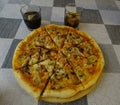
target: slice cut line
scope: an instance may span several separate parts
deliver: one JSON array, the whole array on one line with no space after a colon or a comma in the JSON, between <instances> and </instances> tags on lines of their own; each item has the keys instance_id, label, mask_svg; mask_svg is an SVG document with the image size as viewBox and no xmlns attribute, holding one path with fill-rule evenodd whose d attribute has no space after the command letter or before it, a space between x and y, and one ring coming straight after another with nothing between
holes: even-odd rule
<instances>
[{"instance_id":1,"label":"slice cut line","mask_svg":"<svg viewBox=\"0 0 120 105\"><path fill-rule=\"evenodd\" d=\"M58 47L58 48L62 48L64 45L64 43L67 37L68 31L69 33L69 29L66 25L66 27L62 26L60 26L52 24L53 25L49 25L45 26L45 28L51 38Z\"/></svg>"},{"instance_id":2,"label":"slice cut line","mask_svg":"<svg viewBox=\"0 0 120 105\"><path fill-rule=\"evenodd\" d=\"M54 67L55 72L54 73L51 77L46 87L42 96L40 97L57 97L62 98L71 97L72 95L77 93L78 91L83 90L83 87L81 83L78 79L75 74L71 69L70 65L66 64L65 65L64 67L61 67L61 63L60 65L59 62L57 62L55 68Z\"/></svg>"}]
</instances>

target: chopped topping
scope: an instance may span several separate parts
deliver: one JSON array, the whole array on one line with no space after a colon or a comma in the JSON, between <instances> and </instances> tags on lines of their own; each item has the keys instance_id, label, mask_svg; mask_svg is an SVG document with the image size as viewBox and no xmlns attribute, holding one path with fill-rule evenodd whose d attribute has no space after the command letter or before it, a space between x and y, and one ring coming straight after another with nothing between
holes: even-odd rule
<instances>
[{"instance_id":1,"label":"chopped topping","mask_svg":"<svg viewBox=\"0 0 120 105\"><path fill-rule=\"evenodd\" d=\"M30 73L30 71L28 66L25 66L20 69L23 73L31 74Z\"/></svg>"},{"instance_id":2,"label":"chopped topping","mask_svg":"<svg viewBox=\"0 0 120 105\"><path fill-rule=\"evenodd\" d=\"M82 46L77 46L77 47L82 54L84 52L84 48L80 47Z\"/></svg>"},{"instance_id":3,"label":"chopped topping","mask_svg":"<svg viewBox=\"0 0 120 105\"><path fill-rule=\"evenodd\" d=\"M22 62L21 67L25 66L29 63L30 57L29 55L23 55L19 56L19 59L18 59L21 64Z\"/></svg>"},{"instance_id":4,"label":"chopped topping","mask_svg":"<svg viewBox=\"0 0 120 105\"><path fill-rule=\"evenodd\" d=\"M70 52L77 55L81 53L80 52L77 47L69 47L68 50Z\"/></svg>"},{"instance_id":5,"label":"chopped topping","mask_svg":"<svg viewBox=\"0 0 120 105\"><path fill-rule=\"evenodd\" d=\"M97 61L97 57L94 55L92 55L88 57L88 64L92 64Z\"/></svg>"},{"instance_id":6,"label":"chopped topping","mask_svg":"<svg viewBox=\"0 0 120 105\"><path fill-rule=\"evenodd\" d=\"M40 55L39 57L39 52L36 52L35 54L31 56L31 58L29 62L29 66L30 65L34 64L38 62Z\"/></svg>"},{"instance_id":7,"label":"chopped topping","mask_svg":"<svg viewBox=\"0 0 120 105\"><path fill-rule=\"evenodd\" d=\"M88 64L86 70L90 73L92 73L90 74L94 73L94 69L92 64L89 65Z\"/></svg>"}]
</instances>

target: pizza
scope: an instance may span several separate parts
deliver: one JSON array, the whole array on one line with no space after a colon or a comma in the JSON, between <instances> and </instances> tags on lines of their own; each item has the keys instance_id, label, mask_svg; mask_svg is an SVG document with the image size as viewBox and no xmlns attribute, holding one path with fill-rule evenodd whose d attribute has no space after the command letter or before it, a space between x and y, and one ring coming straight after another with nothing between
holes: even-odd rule
<instances>
[{"instance_id":1,"label":"pizza","mask_svg":"<svg viewBox=\"0 0 120 105\"><path fill-rule=\"evenodd\" d=\"M90 92L96 85L99 79L103 69L104 65L104 58L102 52L100 48L96 42L91 36L86 33L68 26L61 26L53 24L51 24L39 28L33 31L28 35L27 34L26 38L19 43L15 50L12 63L13 67L13 71L16 79L20 86L31 95L35 98L39 100L42 100L50 102L59 103L63 103L73 101L82 97Z\"/></svg>"}]
</instances>

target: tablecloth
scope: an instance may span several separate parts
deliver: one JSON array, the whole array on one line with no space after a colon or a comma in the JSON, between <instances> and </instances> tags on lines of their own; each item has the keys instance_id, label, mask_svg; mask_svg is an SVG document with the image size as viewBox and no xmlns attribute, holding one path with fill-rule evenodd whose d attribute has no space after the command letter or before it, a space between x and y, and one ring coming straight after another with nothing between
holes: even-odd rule
<instances>
[{"instance_id":1,"label":"tablecloth","mask_svg":"<svg viewBox=\"0 0 120 105\"><path fill-rule=\"evenodd\" d=\"M80 22L79 29L86 32L92 36L97 42L100 46L102 50L105 60L105 66L99 83L97 86L91 93L76 101L64 104L63 105L120 105L120 0L0 0L0 105L60 105L62 104L53 104L41 101L36 100L25 92L25 91L20 88L15 79L12 70L12 59L14 51L17 45L21 40L25 38L26 35L30 33L25 24L20 13L20 9L22 5L27 4L37 5L41 7L42 25L50 24L52 23L62 25L64 25L64 19L65 5L68 3L75 3L76 5L76 9L79 11L82 6L84 8Z\"/></svg>"}]
</instances>

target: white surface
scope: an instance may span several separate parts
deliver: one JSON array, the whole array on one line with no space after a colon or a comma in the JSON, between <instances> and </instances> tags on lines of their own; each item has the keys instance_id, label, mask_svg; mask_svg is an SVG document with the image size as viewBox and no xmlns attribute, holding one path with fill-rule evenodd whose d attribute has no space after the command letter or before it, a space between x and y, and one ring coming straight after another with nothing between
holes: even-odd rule
<instances>
[{"instance_id":1,"label":"white surface","mask_svg":"<svg viewBox=\"0 0 120 105\"><path fill-rule=\"evenodd\" d=\"M120 25L120 11L112 11L104 10L100 10L100 13L102 17L104 24L113 25Z\"/></svg>"},{"instance_id":2,"label":"white surface","mask_svg":"<svg viewBox=\"0 0 120 105\"><path fill-rule=\"evenodd\" d=\"M39 6L43 6L52 7L53 5L53 0L31 0L31 4L38 5Z\"/></svg>"},{"instance_id":3,"label":"white surface","mask_svg":"<svg viewBox=\"0 0 120 105\"><path fill-rule=\"evenodd\" d=\"M116 0L115 2L118 8L120 9L120 1Z\"/></svg>"},{"instance_id":4,"label":"white surface","mask_svg":"<svg viewBox=\"0 0 120 105\"><path fill-rule=\"evenodd\" d=\"M102 24L94 24L80 23L79 28L81 30L91 35L97 42L98 43L107 44L111 44L111 41L108 34L106 29L104 25Z\"/></svg>"},{"instance_id":5,"label":"white surface","mask_svg":"<svg viewBox=\"0 0 120 105\"><path fill-rule=\"evenodd\" d=\"M101 80L96 88L88 95L87 96L88 101L88 105L120 105L120 74L118 73L104 73L101 78Z\"/></svg>"},{"instance_id":6,"label":"white surface","mask_svg":"<svg viewBox=\"0 0 120 105\"><path fill-rule=\"evenodd\" d=\"M6 39L2 38L1 40L0 38L0 67L1 67L7 54L10 47L13 39Z\"/></svg>"},{"instance_id":7,"label":"white surface","mask_svg":"<svg viewBox=\"0 0 120 105\"><path fill-rule=\"evenodd\" d=\"M65 9L61 7L53 7L52 10L53 8L52 12L51 21L62 22L64 22L64 13Z\"/></svg>"},{"instance_id":8,"label":"white surface","mask_svg":"<svg viewBox=\"0 0 120 105\"><path fill-rule=\"evenodd\" d=\"M24 39L30 32L27 27L23 20L22 21L19 27L15 37L17 39Z\"/></svg>"},{"instance_id":9,"label":"white surface","mask_svg":"<svg viewBox=\"0 0 120 105\"><path fill-rule=\"evenodd\" d=\"M113 45L113 47L117 56L117 57L119 61L119 65L120 63L120 45Z\"/></svg>"},{"instance_id":10,"label":"white surface","mask_svg":"<svg viewBox=\"0 0 120 105\"><path fill-rule=\"evenodd\" d=\"M86 9L97 9L97 6L95 0L75 0L77 8L78 7L82 7Z\"/></svg>"},{"instance_id":11,"label":"white surface","mask_svg":"<svg viewBox=\"0 0 120 105\"><path fill-rule=\"evenodd\" d=\"M6 4L0 13L0 17L4 17L11 18L15 19L13 18L18 19L22 19L22 14L21 16L20 10L21 6L17 4Z\"/></svg>"},{"instance_id":12,"label":"white surface","mask_svg":"<svg viewBox=\"0 0 120 105\"><path fill-rule=\"evenodd\" d=\"M35 100L24 91L20 88L16 82L16 81L13 74L12 69L0 69L0 83L3 83L1 84L0 85L0 105L37 105L38 101L37 103L37 100Z\"/></svg>"}]
</instances>

